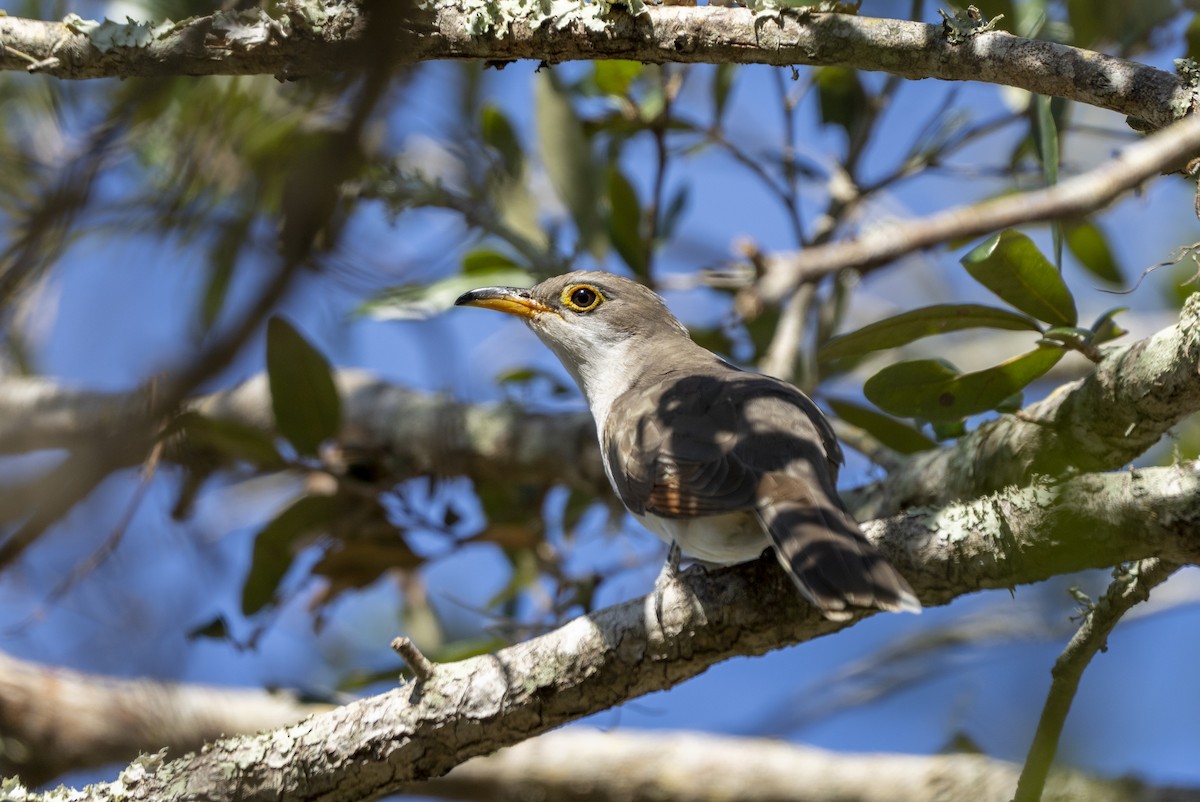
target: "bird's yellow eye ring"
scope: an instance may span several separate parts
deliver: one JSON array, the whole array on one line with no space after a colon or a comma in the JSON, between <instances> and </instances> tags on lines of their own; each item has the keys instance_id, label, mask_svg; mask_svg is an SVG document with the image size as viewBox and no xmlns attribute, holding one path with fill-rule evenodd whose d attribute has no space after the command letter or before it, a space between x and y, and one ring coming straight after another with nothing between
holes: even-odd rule
<instances>
[{"instance_id":1,"label":"bird's yellow eye ring","mask_svg":"<svg viewBox=\"0 0 1200 802\"><path fill-rule=\"evenodd\" d=\"M591 311L600 305L605 299L598 289L590 285L581 284L579 285L572 285L564 289L561 296L561 302L567 308L577 312L586 312Z\"/></svg>"}]
</instances>

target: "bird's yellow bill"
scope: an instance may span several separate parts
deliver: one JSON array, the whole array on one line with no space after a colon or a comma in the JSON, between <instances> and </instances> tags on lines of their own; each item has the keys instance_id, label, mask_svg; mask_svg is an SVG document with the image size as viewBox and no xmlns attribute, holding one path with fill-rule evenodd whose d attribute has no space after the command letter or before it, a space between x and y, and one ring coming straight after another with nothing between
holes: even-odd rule
<instances>
[{"instance_id":1,"label":"bird's yellow bill","mask_svg":"<svg viewBox=\"0 0 1200 802\"><path fill-rule=\"evenodd\" d=\"M469 291L458 298L455 302L456 306L472 306L495 310L527 319L532 318L538 314L553 311L550 307L530 296L528 290L506 287L488 287Z\"/></svg>"}]
</instances>

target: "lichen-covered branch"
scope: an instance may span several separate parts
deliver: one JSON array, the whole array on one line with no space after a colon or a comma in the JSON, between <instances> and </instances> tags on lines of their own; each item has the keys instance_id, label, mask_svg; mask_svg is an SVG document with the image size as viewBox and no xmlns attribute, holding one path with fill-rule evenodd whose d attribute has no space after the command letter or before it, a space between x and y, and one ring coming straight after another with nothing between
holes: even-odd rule
<instances>
[{"instance_id":1,"label":"lichen-covered branch","mask_svg":"<svg viewBox=\"0 0 1200 802\"><path fill-rule=\"evenodd\" d=\"M1123 466L1157 443L1170 428L1200 407L1200 295L1192 295L1184 305L1179 323L1146 339L1109 350L1088 376L1057 388L1053 394L1014 415L1005 415L982 425L949 447L915 454L880 480L851 493L850 503L860 517L874 518L906 507L974 496L1012 484L1025 484L1031 475L1112 470Z\"/></svg>"},{"instance_id":2,"label":"lichen-covered branch","mask_svg":"<svg viewBox=\"0 0 1200 802\"><path fill-rule=\"evenodd\" d=\"M1063 45L992 32L950 43L939 26L901 20L819 13L754 13L744 8L668 6L640 6L637 16L618 6L602 19L595 4L569 18L552 3L548 14L542 13L543 4L523 4L532 14L512 16L517 3L440 3L412 23L419 38L398 57L407 62L440 59L533 60L553 62L586 59L628 59L651 63L682 62L841 66L886 72L906 78L981 81L1023 88L1035 93L1063 97L1135 117L1161 128L1192 108L1192 94L1171 74L1151 67ZM176 23L96 24L76 18L61 23L0 16L0 69L33 71L62 78L235 74L272 74L289 78L360 68L365 52L360 46L365 27L359 8L350 3L329 5L299 1L286 4L284 16L274 20L258 9L221 12Z\"/></svg>"},{"instance_id":3,"label":"lichen-covered branch","mask_svg":"<svg viewBox=\"0 0 1200 802\"><path fill-rule=\"evenodd\" d=\"M681 682L734 655L754 655L828 634L854 622L830 623L803 602L773 560L763 559L737 567L684 574L685 593L676 585L665 591L659 617L653 597L634 600L575 619L555 631L485 656L435 666L431 677L258 736L229 738L169 762L143 761L125 772L118 784L90 788L90 799L351 800L402 790L410 782L439 776L467 759L512 745L576 719ZM1200 562L1200 464L1190 463L1167 468L1086 476L1058 485L1041 484L946 508L868 524L865 529L910 580L925 604L935 605L980 588L1009 587L1062 573L1154 556L1185 563Z\"/></svg>"},{"instance_id":4,"label":"lichen-covered branch","mask_svg":"<svg viewBox=\"0 0 1200 802\"><path fill-rule=\"evenodd\" d=\"M390 455L393 478L401 479L422 474L468 476L476 480L520 481L546 485L561 483L600 496L609 496L611 491L601 465L593 422L588 413L560 414L532 413L514 404L469 404L456 402L443 395L419 392L391 384L364 371L342 370L336 375L346 426L340 438L343 442L382 449ZM193 408L206 415L248 423L269 432L274 427L267 376L260 375L232 390L199 400Z\"/></svg>"}]
</instances>

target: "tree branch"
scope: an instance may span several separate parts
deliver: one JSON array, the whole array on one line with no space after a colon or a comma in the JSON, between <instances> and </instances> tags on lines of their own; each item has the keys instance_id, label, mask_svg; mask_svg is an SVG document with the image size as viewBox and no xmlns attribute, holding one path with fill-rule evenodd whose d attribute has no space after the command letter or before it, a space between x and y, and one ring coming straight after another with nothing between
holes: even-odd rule
<instances>
[{"instance_id":1,"label":"tree branch","mask_svg":"<svg viewBox=\"0 0 1200 802\"><path fill-rule=\"evenodd\" d=\"M560 483L600 497L612 496L601 464L592 419L588 413L538 414L511 404L468 404L394 385L362 370L342 369L335 376L347 422L340 438L343 444L381 450L389 455L390 478L396 481L418 475L465 475L477 480L519 481L548 485ZM143 393L111 393L65 387L47 378L9 376L0 382L0 455L58 448L76 449L143 419L150 399ZM215 419L235 422L265 432L275 431L268 379L262 373L236 387L194 399L187 407Z\"/></svg>"},{"instance_id":2,"label":"tree branch","mask_svg":"<svg viewBox=\"0 0 1200 802\"><path fill-rule=\"evenodd\" d=\"M1139 342L1110 349L1088 376L1061 386L1045 400L1032 404L1016 415L1005 415L984 424L946 448L916 453L882 479L848 494L849 505L864 519L887 515L906 507L975 496L1012 484L1025 484L1033 474L1061 475L1065 472L1103 471L1119 468L1146 451L1183 418L1200 408L1200 295L1191 295L1183 306L1179 323Z\"/></svg>"},{"instance_id":3,"label":"tree branch","mask_svg":"<svg viewBox=\"0 0 1200 802\"><path fill-rule=\"evenodd\" d=\"M753 63L775 65L847 66L915 79L972 80L1024 88L1033 93L1062 97L1122 113L1162 128L1192 106L1192 95L1170 72L1063 45L991 32L954 45L947 41L940 26L902 20L819 13L753 13L745 8L650 6L636 18L618 7L599 25L593 17L598 5L583 6L577 18L569 22L538 15L506 20L495 7L443 2L422 20L414 46L395 56L404 62L441 59L532 60L628 59L651 63ZM260 74L291 78L359 68L365 55L360 45L366 27L358 7L348 3L314 11L294 2L286 16L275 21L258 9L222 12L165 25L105 23L101 28L0 16L0 69L34 71L62 78Z\"/></svg>"},{"instance_id":4,"label":"tree branch","mask_svg":"<svg viewBox=\"0 0 1200 802\"><path fill-rule=\"evenodd\" d=\"M1010 802L1017 780L1019 766L980 755L951 754L931 756L839 753L762 738L744 738L664 732L642 733L625 730L601 732L584 728L572 728L533 739L455 768L446 777L407 789L418 794L453 799L516 802L532 799L585 799L589 802L611 802L687 800L705 802L736 799L742 802L829 802L836 799L863 802L925 802L932 799L969 799L975 802ZM1200 790L1155 788L1128 781L1112 782L1074 772L1054 772L1042 800L1053 802L1087 799L1091 802L1132 802L1170 799L1180 802L1198 802Z\"/></svg>"},{"instance_id":5,"label":"tree branch","mask_svg":"<svg viewBox=\"0 0 1200 802\"><path fill-rule=\"evenodd\" d=\"M1193 115L1127 147L1110 160L1092 170L1046 188L993 199L940 212L921 219L874 224L859 237L809 248L795 253L773 254L765 259L766 273L743 292L739 302L749 308L779 303L798 287L840 270L853 269L865 273L914 252L957 239L967 239L1019 225L1086 216L1160 174L1182 168L1183 163L1200 152L1200 119Z\"/></svg>"},{"instance_id":6,"label":"tree branch","mask_svg":"<svg viewBox=\"0 0 1200 802\"><path fill-rule=\"evenodd\" d=\"M439 776L468 758L518 743L580 717L677 684L730 657L759 654L836 631L854 622L828 622L802 601L771 558L711 572L689 571L681 579L688 592L667 591L658 617L653 595L583 616L550 633L484 656L433 666L430 678L308 719L296 725L259 736L227 739L168 763L144 762L130 768L116 785L91 787L92 799L158 799L169 798L315 800L357 799L399 790L412 781ZM1042 484L951 507L868 524L864 529L908 578L928 606L983 588L1007 587L1064 573L1152 556L1183 563L1200 561L1200 463L1083 477L1058 485Z\"/></svg>"},{"instance_id":7,"label":"tree branch","mask_svg":"<svg viewBox=\"0 0 1200 802\"><path fill-rule=\"evenodd\" d=\"M1073 702L1084 670L1097 653L1107 648L1107 638L1125 613L1137 604L1148 599L1151 589L1167 580L1180 566L1171 562L1152 558L1138 562L1130 569L1120 571L1104 596L1087 613L1080 627L1052 668L1053 680L1017 785L1014 802L1037 802L1044 797L1044 788L1067 715Z\"/></svg>"},{"instance_id":8,"label":"tree branch","mask_svg":"<svg viewBox=\"0 0 1200 802\"><path fill-rule=\"evenodd\" d=\"M330 709L329 705L303 704L286 694L244 689L111 678L31 663L0 653L0 730L4 735L4 748L0 750L0 777L20 775L25 784L40 785L67 771L130 760L140 752L167 748L176 753L198 748L202 743L228 734L263 731L293 723L308 715Z\"/></svg>"}]
</instances>

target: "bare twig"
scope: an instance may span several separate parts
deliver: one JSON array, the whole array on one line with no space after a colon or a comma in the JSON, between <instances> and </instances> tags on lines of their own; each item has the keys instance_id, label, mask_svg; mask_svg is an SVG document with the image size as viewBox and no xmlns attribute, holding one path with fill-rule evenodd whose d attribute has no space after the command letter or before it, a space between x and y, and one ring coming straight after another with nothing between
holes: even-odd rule
<instances>
[{"instance_id":1,"label":"bare twig","mask_svg":"<svg viewBox=\"0 0 1200 802\"><path fill-rule=\"evenodd\" d=\"M804 284L794 292L785 305L766 352L758 366L763 373L793 382L796 372L796 363L797 355L805 334L805 324L816 293L815 284Z\"/></svg>"},{"instance_id":2,"label":"bare twig","mask_svg":"<svg viewBox=\"0 0 1200 802\"><path fill-rule=\"evenodd\" d=\"M56 584L39 606L32 611L21 621L0 631L0 636L8 637L21 632L44 616L47 608L62 598L81 580L101 565L114 552L126 533L149 488L162 456L164 442L160 439L152 448L144 463L140 472L138 484L127 504L125 510L105 541Z\"/></svg>"},{"instance_id":3,"label":"bare twig","mask_svg":"<svg viewBox=\"0 0 1200 802\"><path fill-rule=\"evenodd\" d=\"M435 664L424 655L410 638L404 637L396 637L391 643L392 649L403 658L418 680L426 681L432 678L435 670Z\"/></svg>"}]
</instances>

